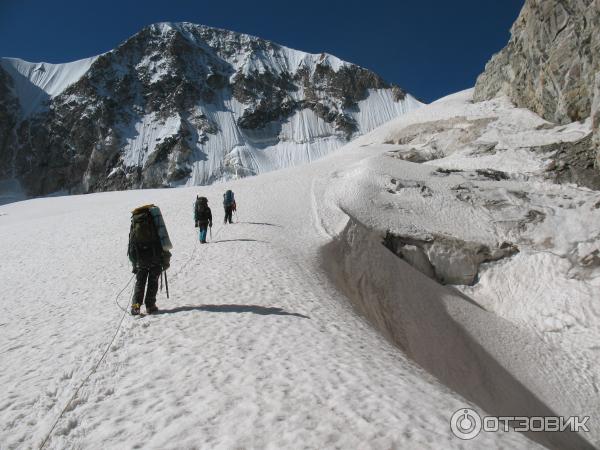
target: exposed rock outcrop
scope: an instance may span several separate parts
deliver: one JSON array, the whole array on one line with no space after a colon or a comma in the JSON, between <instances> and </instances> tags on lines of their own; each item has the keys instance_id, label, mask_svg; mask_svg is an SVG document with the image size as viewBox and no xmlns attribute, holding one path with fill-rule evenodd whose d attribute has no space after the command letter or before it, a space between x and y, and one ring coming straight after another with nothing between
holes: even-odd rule
<instances>
[{"instance_id":1,"label":"exposed rock outcrop","mask_svg":"<svg viewBox=\"0 0 600 450\"><path fill-rule=\"evenodd\" d=\"M533 148L531 149L552 154L552 161L547 170L549 178L562 183L573 183L593 189L600 190L600 171L595 169L596 152L592 145L592 136L590 135L575 142L561 142Z\"/></svg>"},{"instance_id":2,"label":"exposed rock outcrop","mask_svg":"<svg viewBox=\"0 0 600 450\"><path fill-rule=\"evenodd\" d=\"M475 101L489 99L499 94L506 94L519 106L531 109L546 119L559 124L589 118L595 76L600 70L600 0L527 0L511 31L511 38L507 46L493 57L477 80L474 96Z\"/></svg>"},{"instance_id":3,"label":"exposed rock outcrop","mask_svg":"<svg viewBox=\"0 0 600 450\"><path fill-rule=\"evenodd\" d=\"M481 264L502 259L518 252L518 246L505 242L495 248L476 242L463 241L449 236L432 236L426 239L416 239L410 236L402 236L387 232L383 243L391 251L427 276L444 284L471 285L476 282Z\"/></svg>"},{"instance_id":4,"label":"exposed rock outcrop","mask_svg":"<svg viewBox=\"0 0 600 450\"><path fill-rule=\"evenodd\" d=\"M13 161L12 161L15 135L14 130L18 117L19 106L18 101L14 94L13 83L9 75L0 66L0 179L7 179L12 177Z\"/></svg>"},{"instance_id":5,"label":"exposed rock outcrop","mask_svg":"<svg viewBox=\"0 0 600 450\"><path fill-rule=\"evenodd\" d=\"M511 38L507 46L493 57L477 80L474 95L476 101L489 99L498 95L507 95L517 106L529 108L548 120L557 123L566 123L594 117L594 136L591 142L595 154L600 158L600 133L599 128L600 90L599 86L600 68L600 0L526 0L524 7L511 29ZM600 169L598 161L595 166Z\"/></svg>"},{"instance_id":6,"label":"exposed rock outcrop","mask_svg":"<svg viewBox=\"0 0 600 450\"><path fill-rule=\"evenodd\" d=\"M600 72L596 74L594 82L594 94L591 111L593 136L592 139L592 145L595 150L596 155L596 159L595 164L596 168L600 169Z\"/></svg>"}]
</instances>

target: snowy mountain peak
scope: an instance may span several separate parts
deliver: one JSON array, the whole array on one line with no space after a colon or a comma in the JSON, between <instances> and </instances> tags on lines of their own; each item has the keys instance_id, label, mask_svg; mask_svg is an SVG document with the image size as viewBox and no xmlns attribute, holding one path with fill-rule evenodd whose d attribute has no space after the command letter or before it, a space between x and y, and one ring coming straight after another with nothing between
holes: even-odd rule
<instances>
[{"instance_id":1,"label":"snowy mountain peak","mask_svg":"<svg viewBox=\"0 0 600 450\"><path fill-rule=\"evenodd\" d=\"M292 49L255 36L212 27L185 22L162 22L148 26L130 39L140 39L155 43L161 40L165 42L167 47L174 48L181 44L181 38L185 39L187 43L209 53L215 52L218 57L232 66L236 71L240 70L247 74L256 71L263 73L268 70L278 73L287 72L295 73L306 66L313 70L318 65L331 67L337 73L341 68L355 66L327 53L313 54Z\"/></svg>"},{"instance_id":2,"label":"snowy mountain peak","mask_svg":"<svg viewBox=\"0 0 600 450\"><path fill-rule=\"evenodd\" d=\"M185 22L177 23L164 22L147 26L113 50L93 58L62 65L7 64L5 85L0 87L19 99L20 111L6 105L7 113L19 131L9 137L0 154L0 180L18 178L29 195L41 195L57 191L80 192L134 188L209 184L217 180L236 178L312 161L328 153L354 138L397 116L420 106L419 102L399 87L388 83L375 73L325 53L312 54L296 50L250 35Z\"/></svg>"}]
</instances>

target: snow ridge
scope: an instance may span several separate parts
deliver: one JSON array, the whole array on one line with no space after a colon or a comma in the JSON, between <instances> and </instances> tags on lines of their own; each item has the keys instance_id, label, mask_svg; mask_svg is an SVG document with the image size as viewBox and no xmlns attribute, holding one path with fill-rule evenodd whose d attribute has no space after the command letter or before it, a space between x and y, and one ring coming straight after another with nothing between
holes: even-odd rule
<instances>
[{"instance_id":1,"label":"snow ridge","mask_svg":"<svg viewBox=\"0 0 600 450\"><path fill-rule=\"evenodd\" d=\"M0 66L10 74L13 80L15 90L21 106L21 115L25 118L40 110L48 100L61 94L66 88L75 83L86 73L97 58L96 56L62 64L52 64L44 62L33 63L17 58L0 57Z\"/></svg>"}]
</instances>

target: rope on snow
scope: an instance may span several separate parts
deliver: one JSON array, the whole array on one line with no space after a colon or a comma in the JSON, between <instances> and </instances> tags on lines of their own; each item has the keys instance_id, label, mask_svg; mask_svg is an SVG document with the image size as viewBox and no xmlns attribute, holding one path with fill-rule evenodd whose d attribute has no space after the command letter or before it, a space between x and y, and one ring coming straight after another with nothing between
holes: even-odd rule
<instances>
[{"instance_id":1,"label":"rope on snow","mask_svg":"<svg viewBox=\"0 0 600 450\"><path fill-rule=\"evenodd\" d=\"M64 414L77 396L81 389L93 374L95 373L99 366L105 358L110 348L113 344L120 329L127 312L127 310L122 308L118 302L118 298L125 290L133 280L134 276L133 275L123 289L115 296L115 301L119 307L123 312L113 335L100 358L93 367L77 388L57 417L51 428L46 435L39 447L39 450L44 448L57 425ZM132 291L129 302L130 304L133 297L133 288Z\"/></svg>"}]
</instances>

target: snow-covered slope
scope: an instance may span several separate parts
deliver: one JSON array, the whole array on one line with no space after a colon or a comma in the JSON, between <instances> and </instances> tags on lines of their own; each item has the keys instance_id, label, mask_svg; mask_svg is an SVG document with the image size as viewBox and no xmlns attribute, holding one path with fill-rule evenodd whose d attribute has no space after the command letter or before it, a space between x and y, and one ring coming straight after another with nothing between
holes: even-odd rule
<instances>
[{"instance_id":1,"label":"snow-covered slope","mask_svg":"<svg viewBox=\"0 0 600 450\"><path fill-rule=\"evenodd\" d=\"M337 173L319 197L340 208L339 216L323 225L339 238L329 257L343 262L330 264L356 307L384 333L449 386L489 410L515 410L514 399L507 395L504 373L472 360L472 356L458 357L463 346L471 347L473 338L486 354L506 369L550 410L598 417L600 376L598 346L600 339L600 311L597 304L600 285L600 235L596 224L600 219L600 193L574 184L553 184L562 169L555 162L590 137L590 121L557 126L524 109L517 109L505 98L473 104L472 89L448 97L387 124L354 142L350 147L365 151L370 149L377 154ZM420 276L406 273L407 262L427 277L455 285L482 309L471 309L447 289L430 291L419 285ZM440 332L434 315L445 314L468 333L467 344L449 338L457 331ZM390 260L381 254L381 242L399 257L396 272L382 269ZM585 436L600 444L597 421L591 435ZM542 373L530 371L536 364ZM563 443L559 448L578 447ZM360 264L367 258L373 264ZM525 411L523 404L515 409Z\"/></svg>"},{"instance_id":2,"label":"snow-covered slope","mask_svg":"<svg viewBox=\"0 0 600 450\"><path fill-rule=\"evenodd\" d=\"M553 153L536 150L537 145L574 141L587 132L588 124L554 127L501 99L472 105L468 91L409 113L311 164L203 188L118 192L31 200L0 206L0 249L5 261L0 277L3 298L0 307L0 440L6 448L37 447L49 433L48 448L538 448L596 448L600 445L598 355L600 315L597 310L599 237L597 229L599 194L573 185L557 185L544 178ZM130 272L125 252L130 209L152 201L161 207L174 247L169 280L172 299L158 298L163 314L134 320L119 309L114 297L124 308L128 302ZM471 441L461 441L450 432L449 419L456 410L470 406L483 414L589 416L590 433L482 433ZM216 217L211 244L199 247L190 214L196 194L206 195ZM224 226L219 223L221 193L233 188L239 207L237 224ZM479 258L505 242L519 250L485 261ZM474 285L444 286L434 279L465 280L475 270ZM423 165L405 160L412 159L438 157ZM107 356L95 367L110 342ZM499 139L491 152L490 137Z\"/></svg>"},{"instance_id":3,"label":"snow-covered slope","mask_svg":"<svg viewBox=\"0 0 600 450\"><path fill-rule=\"evenodd\" d=\"M38 110L50 99L60 94L71 85L78 81L86 72L98 57L93 57L63 64L52 64L43 62L33 63L16 58L0 58L0 66L12 77L15 91L20 103L22 117L27 117Z\"/></svg>"},{"instance_id":4,"label":"snow-covered slope","mask_svg":"<svg viewBox=\"0 0 600 450\"><path fill-rule=\"evenodd\" d=\"M373 72L327 54L311 54L291 49L253 36L187 23L159 23L145 28L115 49L97 57L62 65L31 63L5 57L1 66L12 78L13 87L0 86L15 92L21 103L21 112L15 126L5 128L19 130L0 150L0 161L10 160L11 164L0 164L0 178L16 178L31 197L64 190L72 193L135 188L209 184L215 181L243 177L311 161L324 155L393 118L419 107L421 103L397 86L389 84Z\"/></svg>"}]
</instances>

